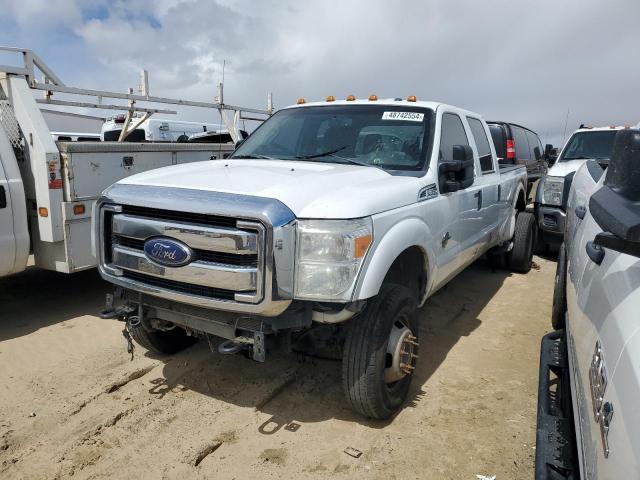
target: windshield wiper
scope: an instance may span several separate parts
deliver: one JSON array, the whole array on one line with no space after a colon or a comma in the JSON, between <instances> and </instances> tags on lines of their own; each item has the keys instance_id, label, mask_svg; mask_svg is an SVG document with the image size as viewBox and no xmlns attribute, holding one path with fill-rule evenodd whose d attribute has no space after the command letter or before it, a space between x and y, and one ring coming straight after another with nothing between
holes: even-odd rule
<instances>
[{"instance_id":1,"label":"windshield wiper","mask_svg":"<svg viewBox=\"0 0 640 480\"><path fill-rule=\"evenodd\" d=\"M232 159L267 159L271 160L275 158L269 156L256 154L250 154L248 155L240 155L229 157Z\"/></svg>"},{"instance_id":2,"label":"windshield wiper","mask_svg":"<svg viewBox=\"0 0 640 480\"><path fill-rule=\"evenodd\" d=\"M347 147L346 145L332 150L315 154L305 155L298 155L294 158L299 159L310 159L323 157L328 156L335 156L335 154L345 149ZM339 157L337 158L341 158L343 157Z\"/></svg>"}]
</instances>

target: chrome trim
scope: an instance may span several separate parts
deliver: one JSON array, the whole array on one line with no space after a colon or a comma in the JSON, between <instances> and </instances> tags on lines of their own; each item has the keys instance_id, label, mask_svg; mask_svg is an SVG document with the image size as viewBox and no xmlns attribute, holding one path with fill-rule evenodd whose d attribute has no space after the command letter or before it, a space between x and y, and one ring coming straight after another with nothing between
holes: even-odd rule
<instances>
[{"instance_id":1,"label":"chrome trim","mask_svg":"<svg viewBox=\"0 0 640 480\"><path fill-rule=\"evenodd\" d=\"M239 302L256 303L263 299L264 285L263 270L264 272L265 228L260 223L238 220L236 224L238 228L242 228L251 229L257 231L257 244L261 248L256 248L257 252L257 264L254 287L255 292L254 294L242 293L237 293L234 295L234 299ZM240 290L242 289L234 288L234 290Z\"/></svg>"},{"instance_id":2,"label":"chrome trim","mask_svg":"<svg viewBox=\"0 0 640 480\"><path fill-rule=\"evenodd\" d=\"M166 267L149 260L143 252L114 244L113 253L113 265L123 270L128 270L159 278L196 285L236 291L251 291L251 295L247 295L247 301L255 302L257 295L252 295L256 289L256 283L258 276L258 269L254 267L245 267L230 265L208 263L197 261L181 267Z\"/></svg>"},{"instance_id":3,"label":"chrome trim","mask_svg":"<svg viewBox=\"0 0 640 480\"><path fill-rule=\"evenodd\" d=\"M157 220L124 214L115 216L113 224L113 233L132 238L144 240L152 236L168 236L184 242L192 248L235 254L258 254L258 243L256 233L242 231L220 227L195 226L191 227L187 224L181 224L168 221ZM246 228L256 229L253 223Z\"/></svg>"},{"instance_id":4,"label":"chrome trim","mask_svg":"<svg viewBox=\"0 0 640 480\"><path fill-rule=\"evenodd\" d=\"M293 298L294 253L295 245L295 216L292 211L276 199L190 189L123 184L113 184L96 203L97 219L94 226L97 240L98 266L99 273L105 280L124 288L174 301L212 309L268 316L277 316L286 310ZM252 229L257 232L258 258L255 303L243 303L250 301L249 292L237 293L234 301L205 297L173 291L121 277L122 271L107 264L104 255L104 211L122 212L120 205L140 206L164 210L183 211L200 214L235 218L238 228L246 230Z\"/></svg>"}]
</instances>

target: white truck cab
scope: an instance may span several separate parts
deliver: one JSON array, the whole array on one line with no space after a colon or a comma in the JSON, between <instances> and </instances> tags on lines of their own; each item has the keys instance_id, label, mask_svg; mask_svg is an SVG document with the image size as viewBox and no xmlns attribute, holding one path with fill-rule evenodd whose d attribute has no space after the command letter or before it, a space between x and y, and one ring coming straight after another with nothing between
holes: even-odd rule
<instances>
[{"instance_id":1,"label":"white truck cab","mask_svg":"<svg viewBox=\"0 0 640 480\"><path fill-rule=\"evenodd\" d=\"M541 238L544 243L552 245L558 245L562 242L565 228L567 199L573 178L577 169L588 160L593 160L606 167L611 157L614 139L617 132L626 127L620 126L599 127L581 126L581 128L575 131L567 142L553 165L539 182L535 199L535 212Z\"/></svg>"},{"instance_id":2,"label":"white truck cab","mask_svg":"<svg viewBox=\"0 0 640 480\"><path fill-rule=\"evenodd\" d=\"M96 205L95 228L101 277L117 286L115 298L110 297L103 317L126 321L126 332L139 344L158 353L172 353L199 338L221 337L220 353L247 351L256 361L265 361L266 350L281 345L288 349L304 331L322 324L334 324L336 344L343 345L343 378L348 401L355 410L372 418L387 418L400 407L407 395L420 345L416 308L460 271L487 252L508 257L511 268L522 273L530 270L534 233L534 215L525 212L526 170L519 166L499 167L487 125L477 113L440 103L419 101L414 97L379 100L374 95L367 100L348 99L298 104L278 111L243 141L229 159L159 169L123 179L106 190Z\"/></svg>"},{"instance_id":3,"label":"white truck cab","mask_svg":"<svg viewBox=\"0 0 640 480\"><path fill-rule=\"evenodd\" d=\"M617 132L612 157L605 172L598 162L589 160L576 171L567 202L567 225L557 267L552 323L555 330L542 340L536 459L536 479L579 478L583 480L637 478L640 467L640 309L640 130L623 129Z\"/></svg>"},{"instance_id":4,"label":"white truck cab","mask_svg":"<svg viewBox=\"0 0 640 480\"><path fill-rule=\"evenodd\" d=\"M23 183L12 145L4 130L0 127L0 272L0 277L8 275L24 270L27 264L29 254L30 242L26 213L26 203Z\"/></svg>"}]
</instances>

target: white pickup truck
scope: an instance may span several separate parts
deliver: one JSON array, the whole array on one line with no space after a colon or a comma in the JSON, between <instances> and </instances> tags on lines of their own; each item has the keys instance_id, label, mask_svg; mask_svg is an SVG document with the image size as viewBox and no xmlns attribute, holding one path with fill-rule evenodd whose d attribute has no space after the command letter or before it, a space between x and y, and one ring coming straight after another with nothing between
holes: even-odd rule
<instances>
[{"instance_id":1,"label":"white pickup truck","mask_svg":"<svg viewBox=\"0 0 640 480\"><path fill-rule=\"evenodd\" d=\"M624 129L616 133L611 159L605 171L596 160L588 160L576 171L567 201L567 221L565 235L558 259L551 324L557 330L548 334L542 340L536 459L536 480L580 478L584 480L637 478L640 470L640 318L638 314L640 303L640 129Z\"/></svg>"},{"instance_id":2,"label":"white pickup truck","mask_svg":"<svg viewBox=\"0 0 640 480\"><path fill-rule=\"evenodd\" d=\"M103 317L126 320L126 331L146 349L169 354L192 343L198 337L228 339L217 347L222 354L244 350L258 361L264 361L266 348L295 343L298 334L317 324L335 324L336 343L343 345L343 381L348 401L356 411L373 418L387 418L404 403L420 347L417 307L473 261L488 252L507 259L516 272L530 271L535 227L533 214L525 212L526 170L518 165L499 169L488 127L479 114L439 103L417 101L414 97L379 100L373 95L369 99L304 103L278 111L245 140L229 159L164 168L123 179L107 189L96 204L95 231L101 277L117 286L115 298L109 297Z\"/></svg>"}]
</instances>

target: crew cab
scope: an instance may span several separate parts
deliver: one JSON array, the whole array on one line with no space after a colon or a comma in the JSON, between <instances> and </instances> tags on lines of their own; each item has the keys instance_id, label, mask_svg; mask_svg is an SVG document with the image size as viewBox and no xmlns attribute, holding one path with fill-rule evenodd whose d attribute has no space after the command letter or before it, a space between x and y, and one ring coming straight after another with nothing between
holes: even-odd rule
<instances>
[{"instance_id":1,"label":"crew cab","mask_svg":"<svg viewBox=\"0 0 640 480\"><path fill-rule=\"evenodd\" d=\"M526 169L519 166L499 167L488 127L479 114L451 106L409 98L357 100L350 96L345 101L304 102L278 111L246 138L229 159L159 169L124 179L105 190L96 205L95 230L100 275L117 286L102 316L126 321L126 332L140 345L157 353L171 353L192 343L198 337L227 339L218 346L219 353L245 352L255 360L264 362L267 350L280 345L288 349L302 333L319 324L334 324L333 342L342 346L343 382L349 405L368 418L389 418L406 398L418 356L420 339L417 308L459 272L485 253L507 256L512 270L525 273L530 270L535 226L533 214L525 212Z\"/></svg>"},{"instance_id":2,"label":"crew cab","mask_svg":"<svg viewBox=\"0 0 640 480\"><path fill-rule=\"evenodd\" d=\"M577 170L568 196L566 233L558 258L552 316L553 331L542 340L536 459L536 479L580 478L584 480L637 478L640 471L640 336L640 304L640 129L617 131L612 156L606 171L594 160L589 160Z\"/></svg>"},{"instance_id":3,"label":"crew cab","mask_svg":"<svg viewBox=\"0 0 640 480\"><path fill-rule=\"evenodd\" d=\"M593 160L606 167L611 156L615 136L617 132L626 127L614 126L595 128L590 126L582 127L574 132L562 150L557 160L538 184L535 200L535 212L541 243L557 247L562 242L565 228L567 199L573 178L577 169L588 160Z\"/></svg>"}]
</instances>

